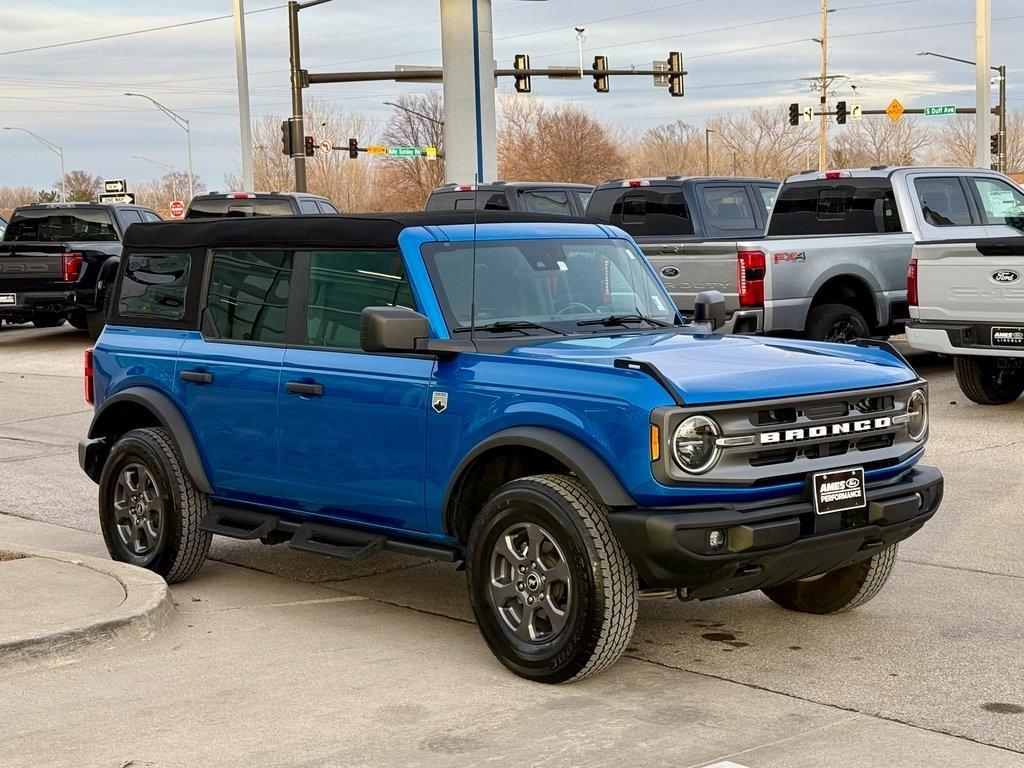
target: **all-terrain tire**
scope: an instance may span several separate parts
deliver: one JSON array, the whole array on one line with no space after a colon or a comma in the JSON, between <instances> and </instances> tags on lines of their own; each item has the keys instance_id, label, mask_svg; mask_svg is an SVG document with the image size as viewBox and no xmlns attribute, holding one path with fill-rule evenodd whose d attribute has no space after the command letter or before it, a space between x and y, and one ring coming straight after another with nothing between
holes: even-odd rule
<instances>
[{"instance_id":1,"label":"all-terrain tire","mask_svg":"<svg viewBox=\"0 0 1024 768\"><path fill-rule=\"evenodd\" d=\"M86 322L90 337L94 340L97 340L101 334L109 316L113 286L110 286L104 291L99 310L86 314Z\"/></svg>"},{"instance_id":2,"label":"all-terrain tire","mask_svg":"<svg viewBox=\"0 0 1024 768\"><path fill-rule=\"evenodd\" d=\"M955 356L954 361L954 370L959 387L968 398L977 403L984 405L1001 405L1013 402L1019 398L1024 391L1024 368L1010 369L999 369L995 358L976 356Z\"/></svg>"},{"instance_id":3,"label":"all-terrain tire","mask_svg":"<svg viewBox=\"0 0 1024 768\"><path fill-rule=\"evenodd\" d=\"M480 631L494 654L508 669L527 679L549 684L578 680L598 672L613 664L629 644L637 618L637 575L634 567L609 526L607 512L580 480L566 475L535 475L506 483L488 501L471 526L468 544L467 572L470 600ZM564 607L565 624L550 640L534 642L518 639L498 609L491 589L496 552L507 539L506 533L518 526L532 526L550 535L549 552L557 549L568 569L567 587L572 589Z\"/></svg>"},{"instance_id":4,"label":"all-terrain tire","mask_svg":"<svg viewBox=\"0 0 1024 768\"><path fill-rule=\"evenodd\" d=\"M813 307L808 314L805 330L805 337L812 340L848 343L860 338L867 338L872 334L865 318L857 309L844 304L828 303Z\"/></svg>"},{"instance_id":5,"label":"all-terrain tire","mask_svg":"<svg viewBox=\"0 0 1024 768\"><path fill-rule=\"evenodd\" d=\"M126 432L112 448L104 466L99 485L99 518L106 546L113 559L146 568L159 574L169 583L181 582L191 577L204 563L211 544L211 534L200 527L208 509L208 497L196 488L183 466L170 434L162 428L142 428ZM122 472L133 465L144 467L152 478L164 507L158 535L154 537L152 549L139 554L132 550L119 533L118 512L114 509L115 488Z\"/></svg>"},{"instance_id":6,"label":"all-terrain tire","mask_svg":"<svg viewBox=\"0 0 1024 768\"><path fill-rule=\"evenodd\" d=\"M890 576L896 560L898 545L894 544L870 558L811 579L796 581L763 589L764 594L781 606L790 610L814 614L829 614L847 611L866 603L875 597L885 584Z\"/></svg>"}]
</instances>

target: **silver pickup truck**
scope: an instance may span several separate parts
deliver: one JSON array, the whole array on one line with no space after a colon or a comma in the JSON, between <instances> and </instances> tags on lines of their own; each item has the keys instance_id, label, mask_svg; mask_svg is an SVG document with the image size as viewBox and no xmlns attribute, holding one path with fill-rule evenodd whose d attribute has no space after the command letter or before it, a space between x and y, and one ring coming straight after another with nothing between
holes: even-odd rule
<instances>
[{"instance_id":1,"label":"silver pickup truck","mask_svg":"<svg viewBox=\"0 0 1024 768\"><path fill-rule=\"evenodd\" d=\"M965 184L974 179L1006 180L995 172L974 169L876 166L868 169L805 172L788 178L780 188L769 213L764 237L748 238L636 237L684 313L692 310L696 293L714 288L726 296L728 318L725 332L791 334L819 340L842 341L901 332L908 316L906 273L915 243L949 239L949 226L942 222L958 220L954 202L943 191L950 183ZM643 234L636 222L608 220L632 233ZM603 188L602 184L591 201L591 208Z\"/></svg>"},{"instance_id":2,"label":"silver pickup truck","mask_svg":"<svg viewBox=\"0 0 1024 768\"><path fill-rule=\"evenodd\" d=\"M911 320L907 324L908 342L917 349L953 355L958 385L968 398L983 405L1011 403L1024 393L1024 191L1006 179L978 177L956 185L956 179L947 178L943 192L955 215L946 214L945 239L915 244L908 274L908 293ZM932 194L938 194L939 180L934 180Z\"/></svg>"}]
</instances>

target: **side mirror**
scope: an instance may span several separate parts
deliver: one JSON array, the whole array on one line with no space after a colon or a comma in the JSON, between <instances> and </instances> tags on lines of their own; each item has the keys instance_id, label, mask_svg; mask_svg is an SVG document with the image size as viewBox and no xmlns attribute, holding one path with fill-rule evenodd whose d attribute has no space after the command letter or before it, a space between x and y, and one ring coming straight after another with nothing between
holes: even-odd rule
<instances>
[{"instance_id":1,"label":"side mirror","mask_svg":"<svg viewBox=\"0 0 1024 768\"><path fill-rule=\"evenodd\" d=\"M713 290L699 293L695 298L694 313L694 323L709 325L712 332L723 326L726 319L725 299L721 292Z\"/></svg>"},{"instance_id":2,"label":"side mirror","mask_svg":"<svg viewBox=\"0 0 1024 768\"><path fill-rule=\"evenodd\" d=\"M417 341L429 338L429 323L426 317L408 308L392 306L368 307L361 312L360 337L361 349L367 352L417 352Z\"/></svg>"}]
</instances>

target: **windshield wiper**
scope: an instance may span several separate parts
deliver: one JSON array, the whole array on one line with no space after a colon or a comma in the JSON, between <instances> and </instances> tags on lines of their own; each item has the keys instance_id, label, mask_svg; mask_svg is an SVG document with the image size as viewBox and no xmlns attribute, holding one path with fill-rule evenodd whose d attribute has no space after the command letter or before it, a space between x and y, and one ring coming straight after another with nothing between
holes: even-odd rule
<instances>
[{"instance_id":1,"label":"windshield wiper","mask_svg":"<svg viewBox=\"0 0 1024 768\"><path fill-rule=\"evenodd\" d=\"M625 326L631 323L641 323L645 322L655 327L673 327L673 324L662 321L639 314L622 314L616 315L614 314L601 318L577 321L577 326L592 326L596 325L611 326Z\"/></svg>"},{"instance_id":2,"label":"windshield wiper","mask_svg":"<svg viewBox=\"0 0 1024 768\"><path fill-rule=\"evenodd\" d=\"M467 326L458 327L453 329L451 333L457 333L475 331L496 333L501 332L518 331L527 336L526 330L531 329L536 329L543 330L558 335L568 335L566 331L550 326L545 325L531 321L498 321L473 327Z\"/></svg>"}]
</instances>

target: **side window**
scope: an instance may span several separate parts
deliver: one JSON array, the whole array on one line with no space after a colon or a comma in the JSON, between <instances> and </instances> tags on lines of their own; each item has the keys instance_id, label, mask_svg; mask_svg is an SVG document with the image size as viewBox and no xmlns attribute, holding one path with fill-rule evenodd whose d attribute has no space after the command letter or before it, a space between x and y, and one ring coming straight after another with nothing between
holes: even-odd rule
<instances>
[{"instance_id":1,"label":"side window","mask_svg":"<svg viewBox=\"0 0 1024 768\"><path fill-rule=\"evenodd\" d=\"M285 339L285 320L292 273L292 254L282 251L269 251L226 250L213 252L207 301L207 316L213 327L207 329L215 338L266 343L283 343Z\"/></svg>"},{"instance_id":2,"label":"side window","mask_svg":"<svg viewBox=\"0 0 1024 768\"><path fill-rule=\"evenodd\" d=\"M574 193L578 200L581 212L584 212L587 208L590 200L593 195L593 191L578 191Z\"/></svg>"},{"instance_id":3,"label":"side window","mask_svg":"<svg viewBox=\"0 0 1024 768\"><path fill-rule=\"evenodd\" d=\"M121 283L117 314L128 317L155 318L178 320L183 318L191 264L191 255L187 253L133 253L128 256Z\"/></svg>"},{"instance_id":4,"label":"side window","mask_svg":"<svg viewBox=\"0 0 1024 768\"><path fill-rule=\"evenodd\" d=\"M924 222L934 226L968 226L977 224L972 215L966 195L958 177L929 177L914 180L914 187Z\"/></svg>"},{"instance_id":5,"label":"side window","mask_svg":"<svg viewBox=\"0 0 1024 768\"><path fill-rule=\"evenodd\" d=\"M693 234L694 230L682 190L677 188L657 188L653 187L627 191L620 200L613 205L609 223L620 225L629 233L636 236L685 235Z\"/></svg>"},{"instance_id":6,"label":"side window","mask_svg":"<svg viewBox=\"0 0 1024 768\"><path fill-rule=\"evenodd\" d=\"M790 183L783 186L772 209L767 235L779 235L872 234L903 231L891 184L888 179L870 178L850 178L838 183L815 181Z\"/></svg>"},{"instance_id":7,"label":"side window","mask_svg":"<svg viewBox=\"0 0 1024 768\"><path fill-rule=\"evenodd\" d=\"M508 198L504 192L490 194L483 206L483 210L510 210Z\"/></svg>"},{"instance_id":8,"label":"side window","mask_svg":"<svg viewBox=\"0 0 1024 768\"><path fill-rule=\"evenodd\" d=\"M526 210L532 212L570 216L573 212L566 192L551 190L530 190L522 192L522 197Z\"/></svg>"},{"instance_id":9,"label":"side window","mask_svg":"<svg viewBox=\"0 0 1024 768\"><path fill-rule=\"evenodd\" d=\"M160 216L154 212L150 211L143 211L143 217L145 222L158 222L162 221Z\"/></svg>"},{"instance_id":10,"label":"side window","mask_svg":"<svg viewBox=\"0 0 1024 768\"><path fill-rule=\"evenodd\" d=\"M302 199L298 201L300 214L315 214L319 215L321 212L316 203L316 201L309 199Z\"/></svg>"},{"instance_id":11,"label":"side window","mask_svg":"<svg viewBox=\"0 0 1024 768\"><path fill-rule=\"evenodd\" d=\"M745 190L742 186L703 186L701 190L707 220L710 226L720 230L752 230L758 227Z\"/></svg>"},{"instance_id":12,"label":"side window","mask_svg":"<svg viewBox=\"0 0 1024 768\"><path fill-rule=\"evenodd\" d=\"M1000 180L988 178L972 178L972 182L980 198L986 224L993 225L1007 225L1019 229L1024 228L1024 193L1008 184Z\"/></svg>"},{"instance_id":13,"label":"side window","mask_svg":"<svg viewBox=\"0 0 1024 768\"><path fill-rule=\"evenodd\" d=\"M760 196L764 211L766 215L769 213L777 195L778 191L778 186L758 186L756 189Z\"/></svg>"},{"instance_id":14,"label":"side window","mask_svg":"<svg viewBox=\"0 0 1024 768\"><path fill-rule=\"evenodd\" d=\"M330 203L321 199L320 201L317 201L321 213L331 215L335 214L339 214L338 209Z\"/></svg>"},{"instance_id":15,"label":"side window","mask_svg":"<svg viewBox=\"0 0 1024 768\"><path fill-rule=\"evenodd\" d=\"M132 223L142 223L142 217L139 211L131 209L121 209L118 213L123 226L126 230Z\"/></svg>"},{"instance_id":16,"label":"side window","mask_svg":"<svg viewBox=\"0 0 1024 768\"><path fill-rule=\"evenodd\" d=\"M314 251L310 253L310 277L307 316L307 341L311 346L350 349L358 349L360 345L360 325L362 309L372 306L401 306L416 309L401 257L398 251L338 250L334 251Z\"/></svg>"}]
</instances>

